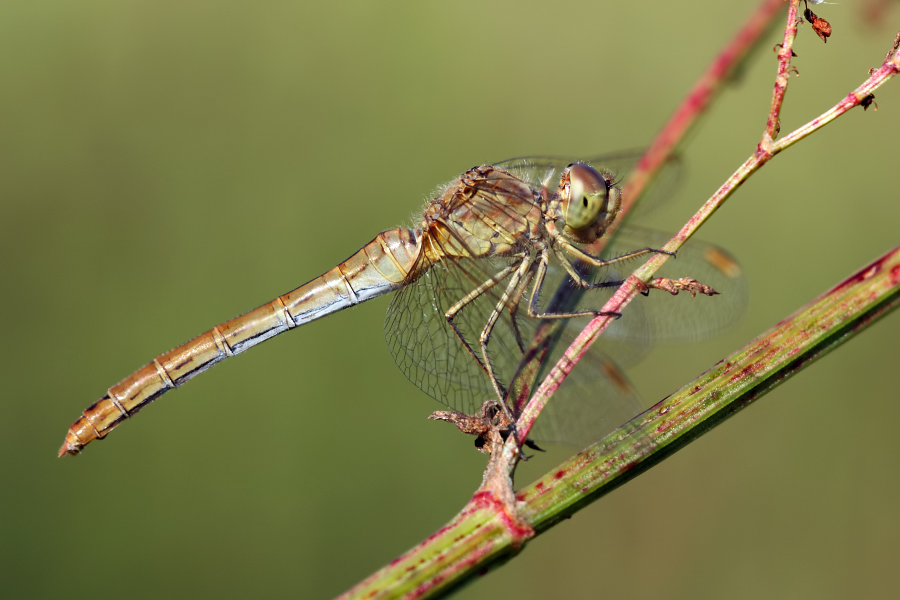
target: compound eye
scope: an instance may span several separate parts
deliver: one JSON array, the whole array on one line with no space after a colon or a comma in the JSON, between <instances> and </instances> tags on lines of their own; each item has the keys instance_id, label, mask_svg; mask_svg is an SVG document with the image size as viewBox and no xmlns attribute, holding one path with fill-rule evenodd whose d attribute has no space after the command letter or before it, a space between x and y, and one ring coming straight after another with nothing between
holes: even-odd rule
<instances>
[{"instance_id":1,"label":"compound eye","mask_svg":"<svg viewBox=\"0 0 900 600\"><path fill-rule=\"evenodd\" d=\"M563 215L567 226L574 230L581 230L595 224L600 214L606 212L609 194L607 181L602 175L590 166L578 162L569 167L569 175L570 181L568 199L563 207Z\"/></svg>"}]
</instances>

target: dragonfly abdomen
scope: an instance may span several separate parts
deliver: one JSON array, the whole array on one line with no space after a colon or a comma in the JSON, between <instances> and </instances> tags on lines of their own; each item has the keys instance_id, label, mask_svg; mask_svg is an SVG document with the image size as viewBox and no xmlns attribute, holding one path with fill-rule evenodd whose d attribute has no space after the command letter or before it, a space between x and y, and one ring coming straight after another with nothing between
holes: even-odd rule
<instances>
[{"instance_id":1,"label":"dragonfly abdomen","mask_svg":"<svg viewBox=\"0 0 900 600\"><path fill-rule=\"evenodd\" d=\"M421 248L421 232L403 229L396 229L382 233L352 256L321 276L266 304L220 325L157 358L109 389L107 394L88 408L70 428L59 454L76 454L90 441L103 438L119 424L167 391L177 387L227 357L235 355L280 333L358 303L398 289L408 282Z\"/></svg>"}]
</instances>

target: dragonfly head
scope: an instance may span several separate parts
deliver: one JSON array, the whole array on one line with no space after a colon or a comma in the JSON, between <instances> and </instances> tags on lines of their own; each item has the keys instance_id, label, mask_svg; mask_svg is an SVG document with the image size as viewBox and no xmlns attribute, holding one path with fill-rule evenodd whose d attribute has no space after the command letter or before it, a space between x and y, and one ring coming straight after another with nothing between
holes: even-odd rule
<instances>
[{"instance_id":1,"label":"dragonfly head","mask_svg":"<svg viewBox=\"0 0 900 600\"><path fill-rule=\"evenodd\" d=\"M560 180L558 191L561 215L565 223L564 234L567 238L580 243L591 243L603 235L607 228L614 220L620 208L621 196L620 190L614 185L611 175L603 174L588 165L581 163L573 163L566 168Z\"/></svg>"}]
</instances>

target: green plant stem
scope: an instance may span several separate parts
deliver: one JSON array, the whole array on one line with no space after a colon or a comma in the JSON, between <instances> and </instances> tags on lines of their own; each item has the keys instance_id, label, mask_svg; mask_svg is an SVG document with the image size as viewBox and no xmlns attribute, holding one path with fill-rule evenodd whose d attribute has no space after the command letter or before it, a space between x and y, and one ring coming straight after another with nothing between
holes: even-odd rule
<instances>
[{"instance_id":1,"label":"green plant stem","mask_svg":"<svg viewBox=\"0 0 900 600\"><path fill-rule=\"evenodd\" d=\"M898 246L761 335L693 381L541 479L517 493L521 517L538 531L567 516L585 502L590 502L663 459L742 409L816 360L850 339L900 304L900 250Z\"/></svg>"},{"instance_id":2,"label":"green plant stem","mask_svg":"<svg viewBox=\"0 0 900 600\"><path fill-rule=\"evenodd\" d=\"M546 474L542 478L516 493L518 522L510 522L490 494L477 494L462 512L438 532L342 596L346 598L430 598L453 589L512 556L527 542L520 533L522 524L538 534L680 449L855 335L900 304L900 250L899 246L802 308L664 400Z\"/></svg>"}]
</instances>

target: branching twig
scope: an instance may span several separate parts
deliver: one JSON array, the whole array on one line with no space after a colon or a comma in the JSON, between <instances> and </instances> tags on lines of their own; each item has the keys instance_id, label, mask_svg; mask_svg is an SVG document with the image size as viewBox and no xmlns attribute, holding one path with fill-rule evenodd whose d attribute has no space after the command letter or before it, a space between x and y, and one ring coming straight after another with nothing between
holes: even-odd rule
<instances>
[{"instance_id":1,"label":"branching twig","mask_svg":"<svg viewBox=\"0 0 900 600\"><path fill-rule=\"evenodd\" d=\"M777 14L783 10L784 0L764 0L734 37L715 58L652 142L628 177L623 190L623 204L619 217L608 230L606 234L585 250L598 256L625 216L638 200L660 170L671 156L680 142L710 105L712 101L772 25ZM530 421L519 421L520 432L519 439L524 441L541 409L537 409ZM516 458L511 454L504 458L510 466L510 471L514 468Z\"/></svg>"},{"instance_id":2,"label":"branching twig","mask_svg":"<svg viewBox=\"0 0 900 600\"><path fill-rule=\"evenodd\" d=\"M755 341L679 392L630 422L541 481L516 494L517 506L510 512L509 500L490 485L483 485L453 522L349 592L347 597L423 597L448 588L492 562L514 552L540 530L573 511L573 506L595 499L600 488L606 489L700 434L833 347L900 302L900 248L892 252ZM873 91L900 71L900 52L896 43L882 65L862 85L827 112L777 141L780 114L791 66L799 0L791 0L773 97L763 137L753 155L734 173L662 249L675 252L747 178L777 154L860 103L867 106ZM735 65L765 29L765 24L782 0L766 1L740 34L718 58L642 159L626 190L626 199L637 196ZM580 334L536 390L518 420L516 433L491 458L490 468L506 485L518 459L518 449L547 401L612 319L598 316ZM635 271L603 308L603 312L621 312L670 257L659 254Z\"/></svg>"},{"instance_id":3,"label":"branching twig","mask_svg":"<svg viewBox=\"0 0 900 600\"><path fill-rule=\"evenodd\" d=\"M713 195L688 222L662 249L675 253L745 180L781 151L812 133L864 101L876 89L900 71L900 50L894 48L880 68L872 72L864 83L829 110L776 142L768 139L768 127L756 151ZM539 414L548 400L595 340L611 322L611 317L600 316L594 319L573 342L536 391L518 422L521 440L525 437ZM646 283L670 257L663 253L654 256L632 274L601 310L605 312L620 313L638 294L646 289ZM770 120L773 115L777 118L785 90L776 84ZM795 28L796 24L789 20L787 29ZM779 66L779 78L784 63L782 59ZM797 0L791 0L791 5L796 8Z\"/></svg>"},{"instance_id":4,"label":"branching twig","mask_svg":"<svg viewBox=\"0 0 900 600\"><path fill-rule=\"evenodd\" d=\"M519 550L525 533L517 528L525 526L529 532L543 531L653 465L706 432L855 335L900 304L900 248L894 249L725 359L669 397L562 464L537 481L516 493L517 520L510 523L499 501L491 493L478 493L451 522L416 547L348 592L343 598L421 598L447 591Z\"/></svg>"}]
</instances>

